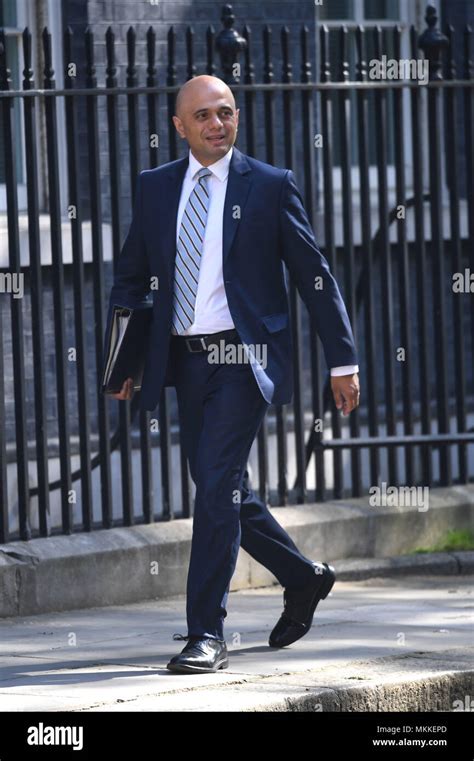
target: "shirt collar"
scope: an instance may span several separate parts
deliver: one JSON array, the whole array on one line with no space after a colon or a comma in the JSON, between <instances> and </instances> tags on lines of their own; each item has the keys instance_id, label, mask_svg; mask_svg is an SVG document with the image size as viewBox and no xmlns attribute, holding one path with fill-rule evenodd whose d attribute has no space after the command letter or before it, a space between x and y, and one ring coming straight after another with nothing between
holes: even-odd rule
<instances>
[{"instance_id":1,"label":"shirt collar","mask_svg":"<svg viewBox=\"0 0 474 761\"><path fill-rule=\"evenodd\" d=\"M233 151L233 145L223 157L207 167L220 181L224 181L227 177L229 171L229 167ZM197 172L203 167L189 149L189 169L191 178L194 179Z\"/></svg>"}]
</instances>

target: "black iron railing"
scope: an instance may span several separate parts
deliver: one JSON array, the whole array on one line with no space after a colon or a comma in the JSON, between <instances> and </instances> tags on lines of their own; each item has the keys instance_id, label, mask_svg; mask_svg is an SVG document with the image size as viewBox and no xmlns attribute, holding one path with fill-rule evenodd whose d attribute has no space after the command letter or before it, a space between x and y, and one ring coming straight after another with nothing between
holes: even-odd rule
<instances>
[{"instance_id":1,"label":"black iron railing","mask_svg":"<svg viewBox=\"0 0 474 761\"><path fill-rule=\"evenodd\" d=\"M474 293L454 293L452 274L474 270L474 83L471 27L439 33L435 9L427 8L427 31L408 30L412 59L419 60L421 48L429 64L429 84L407 79L375 80L368 77L367 40L379 59L389 43L396 59L401 59L402 28L357 28L352 36L344 25L338 31L338 71L330 66L329 31L323 24L319 31L319 81L312 77L309 28L303 26L298 40L291 40L287 27L281 30L277 57L270 27L262 29L261 51L248 26L235 33L231 6L225 6L221 33L207 29L205 67L195 63L193 29L185 34L187 78L203 73L215 74L228 81L240 105L244 152L296 170L310 221L322 212L323 251L340 282L358 345L362 350L362 405L344 422L334 406L314 327L306 326L303 305L292 282L289 286L294 350L295 388L293 404L272 408L258 436L258 474L254 488L273 505L361 495L384 476L393 484L447 485L472 481L474 432L468 416L474 414ZM30 31L23 31L23 89L12 89L4 35L0 29L0 134L3 147L8 226L8 265L1 272L23 274L28 287L34 374L34 397L28 401L25 373L24 299L10 297L11 358L6 348L5 305L0 310L0 542L174 518L176 492L180 490L181 516L191 515L191 485L185 455L180 448L180 485L175 483L172 455L173 430L168 393L162 393L155 433L151 412L137 412L138 400L116 403L104 398L90 378L102 365L106 279L102 227L105 217L110 224L113 256L116 262L124 235L124 188L132 188L144 162L151 168L179 156L172 118L177 87L177 34L170 28L166 72L155 62L156 36L152 27L146 35L146 80L136 64L136 33L128 31L126 84L119 85L114 32L109 28L105 36L105 87L97 82L93 31L85 31L83 83L71 72L73 33L64 30L64 88L56 88L49 30L42 34L44 65L42 87L33 78ZM49 217L55 361L53 373L46 363L44 328L44 277L39 220L42 212ZM16 151L21 139L25 147L29 265L21 265ZM63 263L64 202L61 198L58 147L62 117L66 134L68 220L70 224L72 265ZM47 417L47 386L53 380L56 393L58 477L50 478L51 420ZM44 120L48 209L40 205L37 129ZM68 299L74 305L75 405L72 410L68 336L64 316ZM88 276L91 283L94 344L91 348L85 309ZM92 262L84 263L83 220L90 219ZM140 448L140 499L134 496L133 455ZM394 134L394 187L389 189L389 130ZM13 369L13 400L5 395L4 371L10 361ZM15 441L8 441L6 418L8 405L14 405ZM59 491L61 508L58 522L51 519L51 500ZM334 184L336 147L341 180L340 207ZM114 482L120 478L121 514L114 512ZM34 443L29 445L26 420L34 407ZM269 441L275 440L275 478L270 478ZM22 107L22 135L15 134L15 107ZM314 457L315 489L307 489L308 466ZM463 44L463 71L456 71L454 51ZM153 458L159 452L161 489L158 495ZM348 45L355 45L356 73L351 77ZM296 474L292 488L288 485L289 447ZM262 82L255 81L256 49L261 57ZM77 439L78 467L72 468L72 441ZM426 241L425 205L429 208L431 240ZM93 473L100 473L100 490L94 501ZM72 269L72 289L65 289L65 268ZM80 485L80 514L74 513L76 485ZM112 452L120 450L120 467L112 468ZM328 462L335 480L331 489L326 485ZM408 238L407 215L413 216L413 239ZM297 73L292 62L296 42L300 59ZM315 136L321 135L323 150L315 151ZM35 485L30 482L33 461L37 476ZM349 452L349 468L344 467L343 451ZM396 243L389 239L393 224L397 232ZM405 361L398 360L397 349L404 349ZM443 229L443 219L449 219L449 234ZM360 185L353 187L355 166ZM408 194L407 173L413 188Z\"/></svg>"}]
</instances>

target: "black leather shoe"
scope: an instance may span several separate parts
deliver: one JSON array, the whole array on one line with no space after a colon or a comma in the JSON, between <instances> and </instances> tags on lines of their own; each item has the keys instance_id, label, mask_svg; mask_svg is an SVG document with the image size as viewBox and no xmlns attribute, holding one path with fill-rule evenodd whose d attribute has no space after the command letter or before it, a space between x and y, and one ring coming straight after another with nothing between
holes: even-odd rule
<instances>
[{"instance_id":1,"label":"black leather shoe","mask_svg":"<svg viewBox=\"0 0 474 761\"><path fill-rule=\"evenodd\" d=\"M187 639L188 642L181 653L173 657L167 665L168 669L175 672L190 673L198 673L215 672L220 669L224 668L228 668L228 653L225 640L219 640L205 637L174 635L173 639Z\"/></svg>"},{"instance_id":2,"label":"black leather shoe","mask_svg":"<svg viewBox=\"0 0 474 761\"><path fill-rule=\"evenodd\" d=\"M315 610L319 601L326 598L334 584L336 577L334 568L326 563L314 563L315 572L314 581L297 590L284 589L284 610L278 622L271 633L269 639L269 646L279 648L291 644L305 635L310 630Z\"/></svg>"}]
</instances>

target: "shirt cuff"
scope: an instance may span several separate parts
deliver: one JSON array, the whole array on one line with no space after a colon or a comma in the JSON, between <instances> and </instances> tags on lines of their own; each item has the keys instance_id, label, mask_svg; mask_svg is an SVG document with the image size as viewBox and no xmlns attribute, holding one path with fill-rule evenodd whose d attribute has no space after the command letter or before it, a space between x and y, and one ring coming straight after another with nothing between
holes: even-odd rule
<instances>
[{"instance_id":1,"label":"shirt cuff","mask_svg":"<svg viewBox=\"0 0 474 761\"><path fill-rule=\"evenodd\" d=\"M359 372L359 365L349 365L347 366L340 366L331 368L330 372L332 376L339 376L353 374Z\"/></svg>"}]
</instances>

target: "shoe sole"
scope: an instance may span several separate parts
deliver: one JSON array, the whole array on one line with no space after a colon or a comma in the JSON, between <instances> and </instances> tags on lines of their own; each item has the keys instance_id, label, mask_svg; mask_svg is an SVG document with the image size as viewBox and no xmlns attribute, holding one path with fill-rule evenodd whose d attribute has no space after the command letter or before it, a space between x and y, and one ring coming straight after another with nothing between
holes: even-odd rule
<instances>
[{"instance_id":1,"label":"shoe sole","mask_svg":"<svg viewBox=\"0 0 474 761\"><path fill-rule=\"evenodd\" d=\"M225 659L218 662L215 667L211 668L200 667L196 666L181 664L168 664L167 667L170 671L181 673L214 673L221 669L228 668L229 664L228 659Z\"/></svg>"}]
</instances>

